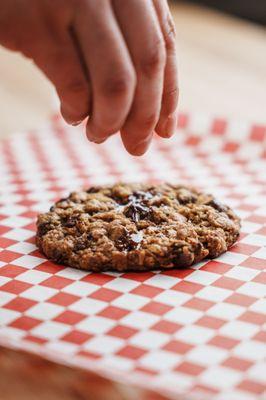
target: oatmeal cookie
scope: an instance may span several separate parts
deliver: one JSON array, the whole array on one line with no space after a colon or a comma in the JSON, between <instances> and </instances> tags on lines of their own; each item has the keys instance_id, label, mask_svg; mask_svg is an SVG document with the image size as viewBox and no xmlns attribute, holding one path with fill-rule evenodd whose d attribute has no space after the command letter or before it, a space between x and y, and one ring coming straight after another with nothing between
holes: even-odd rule
<instances>
[{"instance_id":1,"label":"oatmeal cookie","mask_svg":"<svg viewBox=\"0 0 266 400\"><path fill-rule=\"evenodd\" d=\"M92 187L85 191L71 193L69 197L59 200L48 212L38 216L36 241L39 248L49 259L68 266L91 271L104 271L108 270L127 271L143 271L156 269L185 268L206 258L215 258L227 250L236 240L239 234L240 226L240 220L229 207L221 203L211 195L202 193L192 188L180 185L164 184L153 185L145 184L121 184L111 186L104 186Z\"/></svg>"}]
</instances>

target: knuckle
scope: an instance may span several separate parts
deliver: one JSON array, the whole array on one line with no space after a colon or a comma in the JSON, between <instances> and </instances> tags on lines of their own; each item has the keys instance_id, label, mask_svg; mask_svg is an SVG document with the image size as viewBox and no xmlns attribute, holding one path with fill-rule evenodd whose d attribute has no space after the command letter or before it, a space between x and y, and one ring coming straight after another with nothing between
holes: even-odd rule
<instances>
[{"instance_id":1,"label":"knuckle","mask_svg":"<svg viewBox=\"0 0 266 400\"><path fill-rule=\"evenodd\" d=\"M178 86L175 86L165 91L164 97L166 97L169 103L170 102L176 104L178 99L179 94L179 90Z\"/></svg>"},{"instance_id":2,"label":"knuckle","mask_svg":"<svg viewBox=\"0 0 266 400\"><path fill-rule=\"evenodd\" d=\"M153 113L147 116L146 116L140 120L138 125L143 129L146 130L152 130L156 124L158 117L157 113Z\"/></svg>"},{"instance_id":3,"label":"knuckle","mask_svg":"<svg viewBox=\"0 0 266 400\"><path fill-rule=\"evenodd\" d=\"M146 55L143 58L141 62L141 69L145 75L151 76L155 74L164 66L166 58L164 42L161 38L157 40L153 49L148 51Z\"/></svg>"},{"instance_id":4,"label":"knuckle","mask_svg":"<svg viewBox=\"0 0 266 400\"><path fill-rule=\"evenodd\" d=\"M133 90L135 86L135 79L133 74L129 72L126 72L122 73L118 73L103 82L101 91L103 95L107 98L122 97L127 97Z\"/></svg>"},{"instance_id":5,"label":"knuckle","mask_svg":"<svg viewBox=\"0 0 266 400\"><path fill-rule=\"evenodd\" d=\"M176 46L176 33L174 25L170 25L166 31L165 38L165 44L166 50L175 50Z\"/></svg>"},{"instance_id":6,"label":"knuckle","mask_svg":"<svg viewBox=\"0 0 266 400\"><path fill-rule=\"evenodd\" d=\"M177 107L178 103L179 93L179 88L176 86L166 91L165 92L163 96L164 113L168 115L169 115L175 111Z\"/></svg>"}]
</instances>

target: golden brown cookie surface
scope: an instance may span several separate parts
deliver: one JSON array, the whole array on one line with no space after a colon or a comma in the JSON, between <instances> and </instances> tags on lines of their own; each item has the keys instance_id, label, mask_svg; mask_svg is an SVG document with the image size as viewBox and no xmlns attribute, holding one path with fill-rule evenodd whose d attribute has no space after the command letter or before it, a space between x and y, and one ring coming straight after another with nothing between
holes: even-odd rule
<instances>
[{"instance_id":1,"label":"golden brown cookie surface","mask_svg":"<svg viewBox=\"0 0 266 400\"><path fill-rule=\"evenodd\" d=\"M86 191L71 193L69 197L58 201L47 213L39 215L37 223L37 244L41 251L50 259L56 262L73 267L93 271L104 271L108 270L127 271L132 270L139 271L187 267L207 257L214 258L226 251L236 240L239 234L240 226L240 220L229 207L222 204L211 195L204 194L191 188L179 185L162 184L158 185L140 184L119 184L112 186L106 186L92 187Z\"/></svg>"}]
</instances>

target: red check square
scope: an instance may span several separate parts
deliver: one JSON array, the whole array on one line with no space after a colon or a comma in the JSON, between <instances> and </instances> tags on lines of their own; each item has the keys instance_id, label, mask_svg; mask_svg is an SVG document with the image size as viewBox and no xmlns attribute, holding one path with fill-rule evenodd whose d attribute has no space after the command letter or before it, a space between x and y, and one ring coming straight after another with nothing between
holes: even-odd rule
<instances>
[{"instance_id":1,"label":"red check square","mask_svg":"<svg viewBox=\"0 0 266 400\"><path fill-rule=\"evenodd\" d=\"M223 146L222 151L229 153L233 153L237 151L238 150L240 145L239 144L239 143L231 141L229 141Z\"/></svg>"},{"instance_id":2,"label":"red check square","mask_svg":"<svg viewBox=\"0 0 266 400\"><path fill-rule=\"evenodd\" d=\"M224 336L220 335L218 335L214 337L208 342L208 344L225 349L230 350L236 346L241 341Z\"/></svg>"},{"instance_id":3,"label":"red check square","mask_svg":"<svg viewBox=\"0 0 266 400\"><path fill-rule=\"evenodd\" d=\"M62 340L79 345L81 345L85 342L92 338L92 335L76 330L72 330L72 331L64 335L61 339Z\"/></svg>"},{"instance_id":4,"label":"red check square","mask_svg":"<svg viewBox=\"0 0 266 400\"><path fill-rule=\"evenodd\" d=\"M129 311L118 307L112 306L108 306L103 310L97 314L97 315L112 319L117 320L118 320L129 314Z\"/></svg>"},{"instance_id":5,"label":"red check square","mask_svg":"<svg viewBox=\"0 0 266 400\"><path fill-rule=\"evenodd\" d=\"M13 244L17 242L15 241L7 238L1 237L0 237L0 248L7 248L7 247L12 245ZM1 253L0 256L1 258Z\"/></svg>"},{"instance_id":6,"label":"red check square","mask_svg":"<svg viewBox=\"0 0 266 400\"><path fill-rule=\"evenodd\" d=\"M22 267L9 264L8 264L0 268L0 276L6 276L4 277L14 278L24 272L28 270L27 269Z\"/></svg>"},{"instance_id":7,"label":"red check square","mask_svg":"<svg viewBox=\"0 0 266 400\"><path fill-rule=\"evenodd\" d=\"M219 262L217 261L210 261L208 262L200 269L208 272L212 272L223 275L225 273L232 268L232 266L228 264Z\"/></svg>"},{"instance_id":8,"label":"red check square","mask_svg":"<svg viewBox=\"0 0 266 400\"><path fill-rule=\"evenodd\" d=\"M11 302L6 303L3 307L11 310L17 311L22 313L24 312L36 304L37 304L37 302L26 298L20 297L19 296L9 301Z\"/></svg>"},{"instance_id":9,"label":"red check square","mask_svg":"<svg viewBox=\"0 0 266 400\"><path fill-rule=\"evenodd\" d=\"M108 330L108 335L121 338L122 339L128 339L132 336L138 332L138 330L136 329L121 325L117 325L109 331Z\"/></svg>"},{"instance_id":10,"label":"red check square","mask_svg":"<svg viewBox=\"0 0 266 400\"><path fill-rule=\"evenodd\" d=\"M184 302L184 307L188 307L194 309L200 310L201 311L205 311L207 310L215 304L214 302L207 300L198 298L194 297L196 298L189 299L185 304Z\"/></svg>"},{"instance_id":11,"label":"red check square","mask_svg":"<svg viewBox=\"0 0 266 400\"><path fill-rule=\"evenodd\" d=\"M40 271L45 272L52 274L55 274L60 271L64 269L65 267L61 265L56 264L49 261L44 261L42 264L38 265L35 269Z\"/></svg>"},{"instance_id":12,"label":"red check square","mask_svg":"<svg viewBox=\"0 0 266 400\"><path fill-rule=\"evenodd\" d=\"M32 329L41 323L43 322L39 320L38 319L26 316L21 316L10 324L9 326L12 327L23 330L28 331Z\"/></svg>"},{"instance_id":13,"label":"red check square","mask_svg":"<svg viewBox=\"0 0 266 400\"><path fill-rule=\"evenodd\" d=\"M252 324L259 325L263 325L265 322L266 324L266 318L265 314L260 313L248 310L242 314L238 319Z\"/></svg>"},{"instance_id":14,"label":"red check square","mask_svg":"<svg viewBox=\"0 0 266 400\"><path fill-rule=\"evenodd\" d=\"M242 381L237 387L239 389L253 393L257 395L261 395L265 394L266 386L256 381L246 379Z\"/></svg>"},{"instance_id":15,"label":"red check square","mask_svg":"<svg viewBox=\"0 0 266 400\"><path fill-rule=\"evenodd\" d=\"M251 245L243 243L237 243L229 249L231 250L229 251L246 255L250 255L257 251L260 248L257 246Z\"/></svg>"},{"instance_id":16,"label":"red check square","mask_svg":"<svg viewBox=\"0 0 266 400\"><path fill-rule=\"evenodd\" d=\"M208 316L203 316L198 320L196 321L196 325L198 325L212 329L216 329L214 330L221 328L226 322L225 320L214 317Z\"/></svg>"},{"instance_id":17,"label":"red check square","mask_svg":"<svg viewBox=\"0 0 266 400\"><path fill-rule=\"evenodd\" d=\"M193 345L188 344L184 342L177 340L172 340L163 347L162 349L168 351L175 353L181 354L185 354L193 348Z\"/></svg>"},{"instance_id":18,"label":"red check square","mask_svg":"<svg viewBox=\"0 0 266 400\"><path fill-rule=\"evenodd\" d=\"M81 281L84 281L93 284L97 285L102 286L107 283L114 279L115 278L109 275L97 273L91 273L93 274L89 274L82 278Z\"/></svg>"},{"instance_id":19,"label":"red check square","mask_svg":"<svg viewBox=\"0 0 266 400\"><path fill-rule=\"evenodd\" d=\"M211 132L215 135L220 135L218 136L225 134L227 127L227 121L224 119L219 118L215 118L213 121L213 122L210 129L211 129Z\"/></svg>"},{"instance_id":20,"label":"red check square","mask_svg":"<svg viewBox=\"0 0 266 400\"><path fill-rule=\"evenodd\" d=\"M56 294L46 301L50 302L48 303L53 303L59 305L67 307L75 302L80 299L79 297L74 295L62 292L60 292Z\"/></svg>"},{"instance_id":21,"label":"red check square","mask_svg":"<svg viewBox=\"0 0 266 400\"><path fill-rule=\"evenodd\" d=\"M234 293L228 297L223 301L227 303L239 305L244 307L248 307L256 301L258 300L254 297L249 296L238 293Z\"/></svg>"},{"instance_id":22,"label":"red check square","mask_svg":"<svg viewBox=\"0 0 266 400\"><path fill-rule=\"evenodd\" d=\"M54 317L54 321L59 322L70 325L74 325L78 323L86 317L86 315L74 311L68 310L66 310L55 318Z\"/></svg>"},{"instance_id":23,"label":"red check square","mask_svg":"<svg viewBox=\"0 0 266 400\"><path fill-rule=\"evenodd\" d=\"M184 128L188 126L189 122L189 118L188 114L183 113L179 113L178 118L177 124L178 128Z\"/></svg>"},{"instance_id":24,"label":"red check square","mask_svg":"<svg viewBox=\"0 0 266 400\"><path fill-rule=\"evenodd\" d=\"M231 356L223 362L222 365L226 367L241 371L245 371L249 369L253 364L252 362L244 359L232 356Z\"/></svg>"},{"instance_id":25,"label":"red check square","mask_svg":"<svg viewBox=\"0 0 266 400\"><path fill-rule=\"evenodd\" d=\"M266 331L261 331L259 332L255 335L254 335L252 339L254 339L254 340L263 342L265 345L266 341Z\"/></svg>"},{"instance_id":26,"label":"red check square","mask_svg":"<svg viewBox=\"0 0 266 400\"><path fill-rule=\"evenodd\" d=\"M0 225L0 235L2 235L6 233L11 230L11 228L6 226Z\"/></svg>"},{"instance_id":27,"label":"red check square","mask_svg":"<svg viewBox=\"0 0 266 400\"><path fill-rule=\"evenodd\" d=\"M1 285L0 290L15 294L19 294L23 292L33 285L30 284L25 282L23 282L19 281L14 279L14 280L8 282L2 286Z\"/></svg>"},{"instance_id":28,"label":"red check square","mask_svg":"<svg viewBox=\"0 0 266 400\"><path fill-rule=\"evenodd\" d=\"M139 359L141 357L148 351L141 348L134 346L128 345L123 348L119 350L116 354L117 355L122 357L129 358L135 360Z\"/></svg>"},{"instance_id":29,"label":"red check square","mask_svg":"<svg viewBox=\"0 0 266 400\"><path fill-rule=\"evenodd\" d=\"M266 284L266 272L262 272L260 273L255 277L253 277L255 278L251 281L256 282L263 284ZM266 260L265 263L266 264ZM266 269L266 265L265 266Z\"/></svg>"},{"instance_id":30,"label":"red check square","mask_svg":"<svg viewBox=\"0 0 266 400\"><path fill-rule=\"evenodd\" d=\"M211 284L214 286L222 288L231 290L235 290L242 286L244 282L237 279L227 277L223 276Z\"/></svg>"},{"instance_id":31,"label":"red check square","mask_svg":"<svg viewBox=\"0 0 266 400\"><path fill-rule=\"evenodd\" d=\"M38 337L37 337L29 334L23 338L24 340L39 344L40 345L42 345L47 342L47 339L42 338Z\"/></svg>"},{"instance_id":32,"label":"red check square","mask_svg":"<svg viewBox=\"0 0 266 400\"><path fill-rule=\"evenodd\" d=\"M182 325L176 323L161 319L161 320L151 327L151 329L161 332L169 334L173 334L177 332L178 330L182 328Z\"/></svg>"},{"instance_id":33,"label":"red check square","mask_svg":"<svg viewBox=\"0 0 266 400\"><path fill-rule=\"evenodd\" d=\"M84 350L80 350L82 351L77 352L77 356L79 356L87 358L93 360L101 358L101 356L102 355L98 354Z\"/></svg>"},{"instance_id":34,"label":"red check square","mask_svg":"<svg viewBox=\"0 0 266 400\"><path fill-rule=\"evenodd\" d=\"M169 311L172 307L158 302L152 301L150 302L141 308L141 312L142 311L149 313L159 315L163 315Z\"/></svg>"},{"instance_id":35,"label":"red check square","mask_svg":"<svg viewBox=\"0 0 266 400\"><path fill-rule=\"evenodd\" d=\"M254 141L263 142L266 138L266 127L262 125L253 125L250 135L250 139Z\"/></svg>"},{"instance_id":36,"label":"red check square","mask_svg":"<svg viewBox=\"0 0 266 400\"><path fill-rule=\"evenodd\" d=\"M152 286L144 284L141 285L135 288L131 291L131 293L142 296L152 298L162 292L162 289Z\"/></svg>"},{"instance_id":37,"label":"red check square","mask_svg":"<svg viewBox=\"0 0 266 400\"><path fill-rule=\"evenodd\" d=\"M196 293L204 287L203 285L197 283L186 281L181 281L179 282L170 289L183 292L190 294L194 294Z\"/></svg>"},{"instance_id":38,"label":"red check square","mask_svg":"<svg viewBox=\"0 0 266 400\"><path fill-rule=\"evenodd\" d=\"M101 288L91 294L90 297L95 299L107 302L110 302L114 300L118 297L121 296L122 293L117 291L105 288Z\"/></svg>"},{"instance_id":39,"label":"red check square","mask_svg":"<svg viewBox=\"0 0 266 400\"><path fill-rule=\"evenodd\" d=\"M256 234L265 235L266 237L266 226L265 226L261 228L257 231L256 230Z\"/></svg>"},{"instance_id":40,"label":"red check square","mask_svg":"<svg viewBox=\"0 0 266 400\"><path fill-rule=\"evenodd\" d=\"M265 270L265 267L266 261L262 259L254 257L249 257L249 258L243 261L240 265L240 266L244 266L246 267L255 269L260 270Z\"/></svg>"},{"instance_id":41,"label":"red check square","mask_svg":"<svg viewBox=\"0 0 266 400\"><path fill-rule=\"evenodd\" d=\"M200 375L205 369L205 367L200 365L189 362L184 361L175 368L175 371L183 373L187 375L196 376Z\"/></svg>"},{"instance_id":42,"label":"red check square","mask_svg":"<svg viewBox=\"0 0 266 400\"><path fill-rule=\"evenodd\" d=\"M140 282L143 282L147 280L153 276L155 275L151 272L142 272L141 274L139 273L129 272L124 274L123 273L123 277L127 279L129 279Z\"/></svg>"},{"instance_id":43,"label":"red check square","mask_svg":"<svg viewBox=\"0 0 266 400\"><path fill-rule=\"evenodd\" d=\"M49 278L40 283L41 286L44 286L56 289L62 289L73 282L73 280L66 278L58 276L53 276Z\"/></svg>"},{"instance_id":44,"label":"red check square","mask_svg":"<svg viewBox=\"0 0 266 400\"><path fill-rule=\"evenodd\" d=\"M21 256L21 254L14 252L6 250L4 250L0 252L0 261L9 263L15 260Z\"/></svg>"}]
</instances>

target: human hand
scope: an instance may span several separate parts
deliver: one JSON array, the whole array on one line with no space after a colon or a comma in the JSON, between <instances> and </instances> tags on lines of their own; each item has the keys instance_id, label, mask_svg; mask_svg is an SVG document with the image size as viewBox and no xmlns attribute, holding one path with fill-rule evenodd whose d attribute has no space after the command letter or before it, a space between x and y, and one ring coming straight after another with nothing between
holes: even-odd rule
<instances>
[{"instance_id":1,"label":"human hand","mask_svg":"<svg viewBox=\"0 0 266 400\"><path fill-rule=\"evenodd\" d=\"M61 113L67 122L76 125L89 116L86 131L88 139L99 144L116 132L120 131L124 145L131 154L138 155L145 153L152 139L154 132L163 137L171 137L175 130L177 117L176 113L178 94L175 30L166 0L2 0L0 11L0 43L12 50L19 51L33 60L55 86L61 103Z\"/></svg>"}]
</instances>

